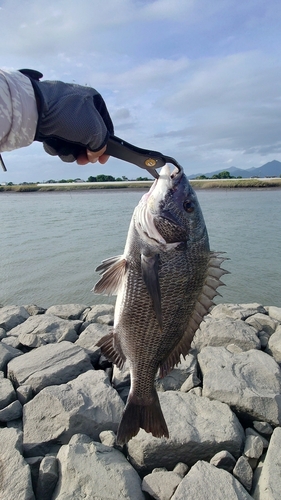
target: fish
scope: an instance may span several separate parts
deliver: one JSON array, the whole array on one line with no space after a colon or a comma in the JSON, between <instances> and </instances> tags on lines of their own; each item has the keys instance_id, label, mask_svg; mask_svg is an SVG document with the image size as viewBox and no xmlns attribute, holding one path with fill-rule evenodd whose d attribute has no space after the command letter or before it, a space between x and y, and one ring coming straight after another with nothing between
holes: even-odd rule
<instances>
[{"instance_id":1,"label":"fish","mask_svg":"<svg viewBox=\"0 0 281 500\"><path fill-rule=\"evenodd\" d=\"M201 322L212 306L214 297L218 295L217 288L223 284L219 278L229 272L220 267L225 259L221 252L210 251L208 234L201 209L196 194L185 175L182 167L177 167L171 173L169 165L164 165L149 191L143 195L133 213L123 254L102 261L96 270L101 276L92 291L99 294L117 295L115 306L113 329L97 343L105 357L121 369L127 359L130 371L131 386L120 424L117 431L117 443L122 446L138 433L140 428L158 438L169 438L169 432L162 411L155 386L156 375L163 377L171 371L189 351L193 337Z\"/></svg>"}]
</instances>

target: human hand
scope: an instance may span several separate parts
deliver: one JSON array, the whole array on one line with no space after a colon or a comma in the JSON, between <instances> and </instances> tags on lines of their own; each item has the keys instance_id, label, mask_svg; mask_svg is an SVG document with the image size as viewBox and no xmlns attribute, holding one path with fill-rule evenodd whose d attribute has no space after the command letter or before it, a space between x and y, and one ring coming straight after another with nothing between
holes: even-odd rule
<instances>
[{"instance_id":1,"label":"human hand","mask_svg":"<svg viewBox=\"0 0 281 500\"><path fill-rule=\"evenodd\" d=\"M104 154L109 136L114 134L113 125L104 100L96 90L90 87L64 83L59 81L40 81L42 74L33 70L19 70L30 78L35 93L39 116L35 140L42 142L45 150L49 155L58 156L65 162L72 162L76 160L80 165L98 161L103 164L108 160L109 156Z\"/></svg>"}]
</instances>

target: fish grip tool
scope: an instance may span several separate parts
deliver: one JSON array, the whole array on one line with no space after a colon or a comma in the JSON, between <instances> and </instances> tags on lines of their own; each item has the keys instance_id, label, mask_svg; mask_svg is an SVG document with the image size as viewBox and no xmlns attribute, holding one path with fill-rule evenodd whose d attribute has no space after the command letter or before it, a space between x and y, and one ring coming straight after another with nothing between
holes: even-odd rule
<instances>
[{"instance_id":1,"label":"fish grip tool","mask_svg":"<svg viewBox=\"0 0 281 500\"><path fill-rule=\"evenodd\" d=\"M0 153L0 164L4 172L8 171L7 170L7 169L4 162L2 157Z\"/></svg>"},{"instance_id":2,"label":"fish grip tool","mask_svg":"<svg viewBox=\"0 0 281 500\"><path fill-rule=\"evenodd\" d=\"M156 169L162 167L167 163L171 163L177 167L179 171L182 171L182 168L178 162L173 158L169 156L164 155L160 152L144 149L137 147L121 139L116 136L110 136L105 153L111 156L128 162L136 165L141 168L146 169L154 178L158 178L159 175Z\"/></svg>"}]
</instances>

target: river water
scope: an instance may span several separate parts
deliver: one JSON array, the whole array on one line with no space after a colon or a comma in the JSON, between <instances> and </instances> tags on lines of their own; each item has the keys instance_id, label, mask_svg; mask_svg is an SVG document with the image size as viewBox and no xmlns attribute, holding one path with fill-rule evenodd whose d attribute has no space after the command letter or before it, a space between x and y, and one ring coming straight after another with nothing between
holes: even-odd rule
<instances>
[{"instance_id":1,"label":"river water","mask_svg":"<svg viewBox=\"0 0 281 500\"><path fill-rule=\"evenodd\" d=\"M116 299L95 295L91 290L98 278L95 269L102 259L122 253L133 210L145 190L99 190L68 192L26 193L0 193L1 226L0 295L0 304L35 304L45 307L55 304L78 303L89 305L104 302L112 302ZM197 194L203 211L209 234L211 249L226 252L230 260L223 266L232 273L223 277L226 286L218 290L224 295L215 302L247 303L254 302L281 307L281 189L247 189L242 190L198 190Z\"/></svg>"}]
</instances>

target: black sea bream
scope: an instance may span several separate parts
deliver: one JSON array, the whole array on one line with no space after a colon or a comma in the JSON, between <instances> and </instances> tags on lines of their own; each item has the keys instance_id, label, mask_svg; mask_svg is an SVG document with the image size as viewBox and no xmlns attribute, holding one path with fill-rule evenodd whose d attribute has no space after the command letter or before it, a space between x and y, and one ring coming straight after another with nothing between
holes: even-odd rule
<instances>
[{"instance_id":1,"label":"black sea bream","mask_svg":"<svg viewBox=\"0 0 281 500\"><path fill-rule=\"evenodd\" d=\"M103 275L93 290L97 293L117 294L113 332L100 340L98 344L103 354L118 367L122 367L127 358L130 367L131 387L126 406L118 431L117 442L122 445L136 435L141 427L157 437L170 437L154 384L156 373L160 369L160 376L165 376L180 360L180 356L188 354L195 331L213 303L217 287L221 285L220 277L226 273L220 266L225 259L218 254L210 251L208 236L203 216L195 193L182 170L176 169L171 173L169 167L165 165L148 193L144 195L135 209L132 218L123 255L106 260L96 269Z\"/></svg>"}]
</instances>

